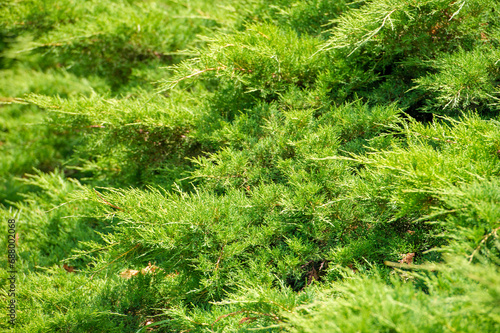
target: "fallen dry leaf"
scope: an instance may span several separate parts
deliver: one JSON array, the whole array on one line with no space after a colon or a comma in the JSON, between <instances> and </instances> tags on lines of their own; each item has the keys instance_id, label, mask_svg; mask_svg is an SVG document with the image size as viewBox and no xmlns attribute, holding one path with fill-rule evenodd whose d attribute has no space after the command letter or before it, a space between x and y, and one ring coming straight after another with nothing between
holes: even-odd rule
<instances>
[{"instance_id":1,"label":"fallen dry leaf","mask_svg":"<svg viewBox=\"0 0 500 333\"><path fill-rule=\"evenodd\" d=\"M413 262L414 256L415 258L415 253L408 253L401 255L404 257L398 262L401 263L412 264Z\"/></svg>"},{"instance_id":2,"label":"fallen dry leaf","mask_svg":"<svg viewBox=\"0 0 500 333\"><path fill-rule=\"evenodd\" d=\"M142 275L143 274L150 273L154 273L158 270L160 269L160 268L156 266L151 264L151 262L149 262L147 267L141 270Z\"/></svg>"},{"instance_id":3,"label":"fallen dry leaf","mask_svg":"<svg viewBox=\"0 0 500 333\"><path fill-rule=\"evenodd\" d=\"M127 269L122 272L119 274L122 278L129 279L133 276L137 276L140 273L144 275L149 273L154 274L157 270L161 270L160 268L156 266L151 264L151 262L149 262L147 267L146 267L140 270L142 271L137 270Z\"/></svg>"},{"instance_id":4,"label":"fallen dry leaf","mask_svg":"<svg viewBox=\"0 0 500 333\"><path fill-rule=\"evenodd\" d=\"M145 321L147 322L144 322L143 326L146 326L154 323L154 321L150 319L149 319L147 320ZM146 328L147 332L151 332L155 329L153 327L150 327Z\"/></svg>"},{"instance_id":5,"label":"fallen dry leaf","mask_svg":"<svg viewBox=\"0 0 500 333\"><path fill-rule=\"evenodd\" d=\"M69 273L73 273L74 271L74 267L70 266L66 265L68 264L63 264L63 268Z\"/></svg>"},{"instance_id":6,"label":"fallen dry leaf","mask_svg":"<svg viewBox=\"0 0 500 333\"><path fill-rule=\"evenodd\" d=\"M120 275L122 278L129 279L133 276L135 276L139 274L139 271L137 270L128 269L120 273Z\"/></svg>"}]
</instances>

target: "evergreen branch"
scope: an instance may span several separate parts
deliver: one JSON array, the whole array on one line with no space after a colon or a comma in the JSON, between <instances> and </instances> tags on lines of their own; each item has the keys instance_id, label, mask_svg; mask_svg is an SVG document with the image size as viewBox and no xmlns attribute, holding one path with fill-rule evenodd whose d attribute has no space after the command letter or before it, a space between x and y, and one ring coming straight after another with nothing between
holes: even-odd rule
<instances>
[{"instance_id":1,"label":"evergreen branch","mask_svg":"<svg viewBox=\"0 0 500 333\"><path fill-rule=\"evenodd\" d=\"M101 198L104 203L114 208L119 210L123 210L123 209L117 206L110 203L105 199L104 198L96 189L93 189L96 194Z\"/></svg>"},{"instance_id":2,"label":"evergreen branch","mask_svg":"<svg viewBox=\"0 0 500 333\"><path fill-rule=\"evenodd\" d=\"M219 264L222 258L223 253L225 245L225 243L221 248L219 257L216 263L215 271L217 271L219 268Z\"/></svg>"},{"instance_id":3,"label":"evergreen branch","mask_svg":"<svg viewBox=\"0 0 500 333\"><path fill-rule=\"evenodd\" d=\"M91 279L99 272L103 270L111 265L119 259L141 246L141 244L136 244L135 246L124 253L123 253L110 262L100 269L99 269L92 274L90 278Z\"/></svg>"},{"instance_id":4,"label":"evergreen branch","mask_svg":"<svg viewBox=\"0 0 500 333\"><path fill-rule=\"evenodd\" d=\"M458 10L452 14L452 15L449 20L450 21L457 15L458 15L460 11L461 11L464 6L466 2L466 0L463 0Z\"/></svg>"},{"instance_id":5,"label":"evergreen branch","mask_svg":"<svg viewBox=\"0 0 500 333\"><path fill-rule=\"evenodd\" d=\"M389 19L392 26L392 22L390 18L390 15L396 11L398 9L394 9L391 11L383 18L382 23L379 27L367 35L368 35L364 41L355 43L359 45L353 49L347 56L347 57L351 56L354 52L367 42L381 30L385 25L387 20Z\"/></svg>"},{"instance_id":6,"label":"evergreen branch","mask_svg":"<svg viewBox=\"0 0 500 333\"><path fill-rule=\"evenodd\" d=\"M14 52L15 54L28 52L41 48L49 46L61 46L69 42L80 39L84 39L104 34L103 32L95 32L97 33L93 33L85 35L77 36L73 36L69 38L55 42L43 43L41 43L35 46L28 48L20 50Z\"/></svg>"},{"instance_id":7,"label":"evergreen branch","mask_svg":"<svg viewBox=\"0 0 500 333\"><path fill-rule=\"evenodd\" d=\"M199 70L189 75L185 76L173 81L170 81L170 83L167 87L166 90L168 90L174 88L178 83L182 81L199 75L207 72L212 71L225 70L226 68L226 66L219 66L221 67L208 68L201 70Z\"/></svg>"},{"instance_id":8,"label":"evergreen branch","mask_svg":"<svg viewBox=\"0 0 500 333\"><path fill-rule=\"evenodd\" d=\"M494 235L496 238L497 236L497 231L499 231L500 230L500 226L494 229L483 238L479 244L472 253L472 254L468 256L469 258L469 262L473 262L472 261L476 253L480 250L481 246L485 244L490 237Z\"/></svg>"},{"instance_id":9,"label":"evergreen branch","mask_svg":"<svg viewBox=\"0 0 500 333\"><path fill-rule=\"evenodd\" d=\"M266 313L248 310L242 310L238 311L223 315L217 318L211 325L212 329L216 323L225 318L239 314L243 313L250 314L265 316L270 317L276 321L280 322L282 321L276 314L270 313Z\"/></svg>"}]
</instances>

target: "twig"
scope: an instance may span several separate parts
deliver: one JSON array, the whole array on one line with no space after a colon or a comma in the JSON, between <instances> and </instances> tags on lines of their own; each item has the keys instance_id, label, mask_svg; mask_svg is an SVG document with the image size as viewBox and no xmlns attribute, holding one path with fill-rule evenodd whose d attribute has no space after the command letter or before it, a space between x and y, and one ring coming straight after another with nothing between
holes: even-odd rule
<instances>
[{"instance_id":1,"label":"twig","mask_svg":"<svg viewBox=\"0 0 500 333\"><path fill-rule=\"evenodd\" d=\"M279 317L276 315L272 313L265 313L253 311L245 310L242 310L238 311L223 315L217 318L216 321L212 323L211 327L213 328L213 324L214 325L219 321L230 316L233 316L238 314L245 313L257 315L261 315L270 317L278 322L281 321Z\"/></svg>"},{"instance_id":2,"label":"twig","mask_svg":"<svg viewBox=\"0 0 500 333\"><path fill-rule=\"evenodd\" d=\"M110 206L114 208L119 210L123 210L123 209L110 203L106 200L104 198L96 189L93 189L94 191L104 202L105 203Z\"/></svg>"},{"instance_id":3,"label":"twig","mask_svg":"<svg viewBox=\"0 0 500 333\"><path fill-rule=\"evenodd\" d=\"M170 83L170 89L174 87L180 82L186 79L202 74L209 71L219 70L223 70L226 69L226 66L220 66L222 67L207 68L203 70L200 70L196 72L189 75L183 77Z\"/></svg>"},{"instance_id":4,"label":"twig","mask_svg":"<svg viewBox=\"0 0 500 333\"><path fill-rule=\"evenodd\" d=\"M223 245L221 249L219 257L216 264L215 271L217 271L219 267L219 264L222 258L223 252L225 245Z\"/></svg>"},{"instance_id":5,"label":"twig","mask_svg":"<svg viewBox=\"0 0 500 333\"><path fill-rule=\"evenodd\" d=\"M90 279L94 279L93 278L95 275L96 274L112 264L116 261L122 257L126 255L130 252L134 250L140 246L142 244L136 244L134 247L117 257L102 268L98 270L91 275Z\"/></svg>"},{"instance_id":6,"label":"twig","mask_svg":"<svg viewBox=\"0 0 500 333\"><path fill-rule=\"evenodd\" d=\"M385 25L387 20L389 19L392 26L392 22L390 18L390 15L396 11L398 9L394 9L388 13L383 19L381 26L376 29L369 34L367 38L360 43L358 43L358 46L351 51L347 56L347 57L351 56L354 52L367 42L381 30Z\"/></svg>"},{"instance_id":7,"label":"twig","mask_svg":"<svg viewBox=\"0 0 500 333\"><path fill-rule=\"evenodd\" d=\"M469 257L469 262L471 262L472 261L474 256L479 250L484 243L493 235L497 236L496 234L499 229L500 231L500 227L498 227L494 229L488 234L484 237L476 248Z\"/></svg>"}]
</instances>

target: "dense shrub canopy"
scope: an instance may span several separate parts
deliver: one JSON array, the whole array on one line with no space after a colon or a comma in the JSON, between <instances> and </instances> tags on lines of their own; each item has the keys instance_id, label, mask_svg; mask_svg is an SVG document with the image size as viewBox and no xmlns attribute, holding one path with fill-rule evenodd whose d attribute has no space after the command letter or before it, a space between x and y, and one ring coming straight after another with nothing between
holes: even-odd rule
<instances>
[{"instance_id":1,"label":"dense shrub canopy","mask_svg":"<svg viewBox=\"0 0 500 333\"><path fill-rule=\"evenodd\" d=\"M17 331L22 332L225 332L250 330L304 332L500 332L500 245L498 235L500 227L500 6L495 0L385 0L353 1L343 0L217 1L106 1L8 0L0 5L0 214L0 231L7 236L7 219L17 220ZM8 303L8 272L0 270L2 297ZM0 312L0 328L9 328L7 311ZM2 255L0 265L7 267L7 255ZM0 247L7 249L6 237L1 237Z\"/></svg>"}]
</instances>

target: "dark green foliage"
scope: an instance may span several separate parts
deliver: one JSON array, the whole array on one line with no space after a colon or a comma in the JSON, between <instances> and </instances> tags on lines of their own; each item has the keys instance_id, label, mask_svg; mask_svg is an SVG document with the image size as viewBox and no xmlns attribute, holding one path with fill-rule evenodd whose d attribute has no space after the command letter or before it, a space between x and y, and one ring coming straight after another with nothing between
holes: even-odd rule
<instances>
[{"instance_id":1,"label":"dark green foliage","mask_svg":"<svg viewBox=\"0 0 500 333\"><path fill-rule=\"evenodd\" d=\"M331 20L337 17L345 11L356 6L356 2L343 0L316 0L301 2L286 0L274 1L272 5L266 2L258 1L252 1L252 7L246 6L243 9L247 12L240 16L242 21L251 21L272 23L273 25L286 26L291 28L301 35L305 34L318 36L328 34L325 28L331 24Z\"/></svg>"},{"instance_id":2,"label":"dark green foliage","mask_svg":"<svg viewBox=\"0 0 500 333\"><path fill-rule=\"evenodd\" d=\"M0 5L0 155L0 217L17 219L18 332L227 332L248 330L307 332L499 332L500 129L499 106L499 7L496 0L470 0L374 1L284 0L271 3L259 0L209 2L201 1L8 1ZM1 271L2 302L7 302L7 271ZM0 313L0 327L8 329L6 312ZM1 234L7 234L7 223L0 223Z\"/></svg>"}]
</instances>

